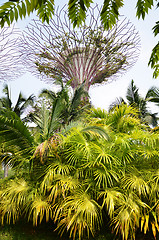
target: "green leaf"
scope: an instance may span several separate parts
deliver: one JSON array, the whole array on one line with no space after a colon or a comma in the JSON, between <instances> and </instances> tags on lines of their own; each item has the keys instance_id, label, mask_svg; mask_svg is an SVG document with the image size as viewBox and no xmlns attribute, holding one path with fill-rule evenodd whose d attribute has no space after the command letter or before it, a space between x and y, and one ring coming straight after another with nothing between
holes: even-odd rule
<instances>
[{"instance_id":1,"label":"green leaf","mask_svg":"<svg viewBox=\"0 0 159 240\"><path fill-rule=\"evenodd\" d=\"M158 44L153 48L150 58L148 65L152 66L151 67L152 69L159 60L159 41Z\"/></svg>"},{"instance_id":2,"label":"green leaf","mask_svg":"<svg viewBox=\"0 0 159 240\"><path fill-rule=\"evenodd\" d=\"M14 12L12 11L10 11L10 22L12 23L14 19Z\"/></svg>"},{"instance_id":3,"label":"green leaf","mask_svg":"<svg viewBox=\"0 0 159 240\"><path fill-rule=\"evenodd\" d=\"M159 64L157 64L159 61L159 41L156 46L153 48L149 61L148 65L150 65L152 69L154 69L153 77L156 78L159 76Z\"/></svg>"},{"instance_id":4,"label":"green leaf","mask_svg":"<svg viewBox=\"0 0 159 240\"><path fill-rule=\"evenodd\" d=\"M74 27L79 27L79 26L83 21L84 23L84 21L86 17L86 13L87 9L91 6L89 5L94 1L90 0L79 0L81 1L75 0L69 0L68 7L68 13L70 20L71 18L71 22L72 22Z\"/></svg>"},{"instance_id":5,"label":"green leaf","mask_svg":"<svg viewBox=\"0 0 159 240\"><path fill-rule=\"evenodd\" d=\"M8 15L7 17L6 15L5 20L10 27L10 21Z\"/></svg>"},{"instance_id":6,"label":"green leaf","mask_svg":"<svg viewBox=\"0 0 159 240\"><path fill-rule=\"evenodd\" d=\"M26 7L23 1L22 4L22 13L25 18L26 15Z\"/></svg>"},{"instance_id":7,"label":"green leaf","mask_svg":"<svg viewBox=\"0 0 159 240\"><path fill-rule=\"evenodd\" d=\"M50 3L53 5L54 5L54 0L50 0L50 1L47 2Z\"/></svg>"},{"instance_id":8,"label":"green leaf","mask_svg":"<svg viewBox=\"0 0 159 240\"><path fill-rule=\"evenodd\" d=\"M49 12L50 10L53 14L54 12L54 5L50 2L48 0L48 6Z\"/></svg>"},{"instance_id":9,"label":"green leaf","mask_svg":"<svg viewBox=\"0 0 159 240\"><path fill-rule=\"evenodd\" d=\"M30 1L26 0L25 0L26 2L26 6L28 17L30 15L31 9L31 5Z\"/></svg>"},{"instance_id":10,"label":"green leaf","mask_svg":"<svg viewBox=\"0 0 159 240\"><path fill-rule=\"evenodd\" d=\"M12 5L13 7L17 5L16 4L12 2L8 2L4 3L1 7L0 5L0 9L4 9L5 10L11 7Z\"/></svg>"},{"instance_id":11,"label":"green leaf","mask_svg":"<svg viewBox=\"0 0 159 240\"><path fill-rule=\"evenodd\" d=\"M36 0L31 0L31 6L30 4L31 8L31 12L32 12L37 9L38 3L40 1Z\"/></svg>"},{"instance_id":12,"label":"green leaf","mask_svg":"<svg viewBox=\"0 0 159 240\"><path fill-rule=\"evenodd\" d=\"M137 3L136 7L137 9L136 15L138 18L138 19L142 17L143 20L145 18L145 14L148 14L148 12L152 7L153 5L154 7L154 1L152 0L138 0ZM154 0L156 1L158 0Z\"/></svg>"},{"instance_id":13,"label":"green leaf","mask_svg":"<svg viewBox=\"0 0 159 240\"><path fill-rule=\"evenodd\" d=\"M20 5L17 5L17 7L19 11L19 15L22 20L23 12L22 14L22 9Z\"/></svg>"},{"instance_id":14,"label":"green leaf","mask_svg":"<svg viewBox=\"0 0 159 240\"><path fill-rule=\"evenodd\" d=\"M155 37L159 32L159 21L157 21L155 26L152 28L154 35Z\"/></svg>"},{"instance_id":15,"label":"green leaf","mask_svg":"<svg viewBox=\"0 0 159 240\"><path fill-rule=\"evenodd\" d=\"M3 18L0 23L2 29L4 26L4 24L5 22Z\"/></svg>"},{"instance_id":16,"label":"green leaf","mask_svg":"<svg viewBox=\"0 0 159 240\"><path fill-rule=\"evenodd\" d=\"M17 22L18 18L18 11L16 7L14 9L15 15L15 19Z\"/></svg>"},{"instance_id":17,"label":"green leaf","mask_svg":"<svg viewBox=\"0 0 159 240\"><path fill-rule=\"evenodd\" d=\"M101 21L103 24L105 29L107 29L112 28L112 27L116 22L118 20L119 14L119 7L120 9L123 5L123 0L105 0L104 3L101 13Z\"/></svg>"}]
</instances>

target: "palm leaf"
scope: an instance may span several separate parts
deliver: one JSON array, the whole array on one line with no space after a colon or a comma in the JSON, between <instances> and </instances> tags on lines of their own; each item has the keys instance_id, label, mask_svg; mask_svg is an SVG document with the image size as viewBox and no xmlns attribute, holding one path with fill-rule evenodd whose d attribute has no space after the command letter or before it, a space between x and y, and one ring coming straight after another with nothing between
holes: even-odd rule
<instances>
[{"instance_id":1,"label":"palm leaf","mask_svg":"<svg viewBox=\"0 0 159 240\"><path fill-rule=\"evenodd\" d=\"M0 137L1 135L0 141L7 144L12 144L12 146L16 146L17 147L21 150L26 150L26 152L28 152L32 149L34 141L32 136L27 127L14 112L7 110L1 110L0 114Z\"/></svg>"},{"instance_id":2,"label":"palm leaf","mask_svg":"<svg viewBox=\"0 0 159 240\"><path fill-rule=\"evenodd\" d=\"M136 176L133 172L133 174L126 175L123 180L124 188L126 189L130 189L135 192L140 196L142 195L146 196L148 195L150 191L148 183L141 177L143 176Z\"/></svg>"},{"instance_id":3,"label":"palm leaf","mask_svg":"<svg viewBox=\"0 0 159 240\"><path fill-rule=\"evenodd\" d=\"M61 228L63 234L64 229L67 229L67 231L70 231L70 238L72 235L74 240L78 233L79 239L82 239L86 231L87 231L88 237L90 232L93 236L94 234L95 229L99 229L100 226L102 221L101 209L99 205L92 199L90 197L88 194L82 191L75 191L73 195L66 198L57 210L55 216L55 220L58 221L57 229Z\"/></svg>"},{"instance_id":4,"label":"palm leaf","mask_svg":"<svg viewBox=\"0 0 159 240\"><path fill-rule=\"evenodd\" d=\"M24 179L19 179L15 180L10 180L7 185L5 189L4 188L1 194L1 208L0 206L1 214L1 221L3 225L4 220L6 220L6 222L10 224L12 219L12 222L15 223L19 218L23 212L25 204L26 204L28 196L28 191L29 193L30 188L27 183Z\"/></svg>"},{"instance_id":5,"label":"palm leaf","mask_svg":"<svg viewBox=\"0 0 159 240\"><path fill-rule=\"evenodd\" d=\"M115 212L115 215L112 220L112 224L114 225L114 230L115 228L116 233L120 232L123 240L127 240L130 234L134 239L135 237L135 233L134 229L138 227L139 227L139 222L141 214L141 212L136 196L132 194L129 194L127 197L126 195L120 199L120 202L118 202L118 207Z\"/></svg>"},{"instance_id":6,"label":"palm leaf","mask_svg":"<svg viewBox=\"0 0 159 240\"><path fill-rule=\"evenodd\" d=\"M99 194L98 198L101 199L102 199L102 209L105 205L107 212L108 210L108 214L110 217L111 218L113 217L115 209L115 206L119 204L117 203L121 201L119 200L123 198L123 197L122 193L118 190L120 189L112 188L107 188L103 191L100 191Z\"/></svg>"},{"instance_id":7,"label":"palm leaf","mask_svg":"<svg viewBox=\"0 0 159 240\"><path fill-rule=\"evenodd\" d=\"M45 217L46 222L48 222L51 218L52 220L53 212L53 208L51 204L50 204L48 200L41 196L36 195L36 196L32 201L28 207L27 205L28 216L28 220L32 219L34 227L38 225L39 222L40 224Z\"/></svg>"}]
</instances>

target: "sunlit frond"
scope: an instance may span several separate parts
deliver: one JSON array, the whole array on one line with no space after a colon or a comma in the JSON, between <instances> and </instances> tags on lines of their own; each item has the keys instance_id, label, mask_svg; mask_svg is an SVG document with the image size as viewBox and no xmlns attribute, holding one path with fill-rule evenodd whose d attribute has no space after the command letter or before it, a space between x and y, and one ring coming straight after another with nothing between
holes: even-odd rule
<instances>
[{"instance_id":1,"label":"sunlit frond","mask_svg":"<svg viewBox=\"0 0 159 240\"><path fill-rule=\"evenodd\" d=\"M118 203L123 197L122 193L117 189L113 188L106 188L106 190L99 192L99 199L102 199L102 209L105 206L108 212L108 216L109 214L110 218L112 218L114 213L115 207L115 206L119 204Z\"/></svg>"},{"instance_id":2,"label":"sunlit frond","mask_svg":"<svg viewBox=\"0 0 159 240\"><path fill-rule=\"evenodd\" d=\"M117 209L116 209L114 218L112 220L112 224L114 225L114 229L116 232L121 234L123 240L127 240L130 235L135 239L135 230L138 226L139 228L139 222L141 214L141 211L136 198L133 194L129 194L127 197L125 194L124 198L120 199L121 201L117 203L119 204Z\"/></svg>"},{"instance_id":3,"label":"sunlit frond","mask_svg":"<svg viewBox=\"0 0 159 240\"><path fill-rule=\"evenodd\" d=\"M108 187L108 186L111 187L114 185L114 181L117 182L118 182L118 175L116 171L111 169L112 168L107 167L102 164L101 163L98 167L97 165L93 171L94 178L96 183L96 185L100 190L100 188L104 189Z\"/></svg>"},{"instance_id":4,"label":"sunlit frond","mask_svg":"<svg viewBox=\"0 0 159 240\"><path fill-rule=\"evenodd\" d=\"M100 141L99 143L97 142L92 142L90 145L91 150L94 157L93 160L94 158L94 167L95 165L95 164L99 164L103 163L102 164L116 165L120 162L119 161L115 155L113 151L111 151L111 144L110 144L107 142L103 142L103 145Z\"/></svg>"},{"instance_id":5,"label":"sunlit frond","mask_svg":"<svg viewBox=\"0 0 159 240\"><path fill-rule=\"evenodd\" d=\"M71 179L70 173L74 170L74 167L66 163L62 163L55 161L53 164L49 165L49 166L46 170L46 172L44 176L43 180L41 184L42 189L45 190L45 188L51 188L51 187L54 181L55 182L59 181L63 178L65 179L68 175L68 180L69 178Z\"/></svg>"},{"instance_id":6,"label":"sunlit frond","mask_svg":"<svg viewBox=\"0 0 159 240\"><path fill-rule=\"evenodd\" d=\"M83 239L83 238L86 232L89 237L90 232L93 236L95 231L95 230L100 228L102 221L101 209L97 202L92 199L91 198L87 193L82 191L78 192L75 191L73 195L66 198L57 211L55 216L55 220L58 221L57 229L61 229L61 235L65 229L70 232L70 237L73 237L74 240L77 234L78 234L79 239Z\"/></svg>"},{"instance_id":7,"label":"sunlit frond","mask_svg":"<svg viewBox=\"0 0 159 240\"><path fill-rule=\"evenodd\" d=\"M143 179L142 175L137 176L137 175L134 174L136 173L131 173L133 174L126 175L123 180L124 188L126 189L130 189L135 192L140 196L142 195L147 196L149 194L150 190L148 183L149 182L147 182Z\"/></svg>"},{"instance_id":8,"label":"sunlit frond","mask_svg":"<svg viewBox=\"0 0 159 240\"><path fill-rule=\"evenodd\" d=\"M40 196L36 196L36 197L27 207L27 211L29 212L28 216L28 220L32 219L33 223L33 225L37 226L38 224L39 222L40 224L45 217L46 222L48 222L51 218L52 220L53 212L53 208L52 206L47 199L39 195Z\"/></svg>"},{"instance_id":9,"label":"sunlit frond","mask_svg":"<svg viewBox=\"0 0 159 240\"><path fill-rule=\"evenodd\" d=\"M110 118L111 123L118 131L123 132L127 132L129 128L129 131L134 129L135 127L140 126L141 123L139 119L138 118L138 111L134 108L125 104L121 104L120 106L115 108L109 115L109 120Z\"/></svg>"},{"instance_id":10,"label":"sunlit frond","mask_svg":"<svg viewBox=\"0 0 159 240\"><path fill-rule=\"evenodd\" d=\"M25 180L21 179L17 179L19 180L10 180L7 185L6 189L3 189L2 193L1 191L1 204L0 208L1 214L1 221L3 225L4 219L7 223L11 224L11 220L14 224L18 219L22 213L24 209L24 205L25 205L27 200L28 194L30 188Z\"/></svg>"}]
</instances>

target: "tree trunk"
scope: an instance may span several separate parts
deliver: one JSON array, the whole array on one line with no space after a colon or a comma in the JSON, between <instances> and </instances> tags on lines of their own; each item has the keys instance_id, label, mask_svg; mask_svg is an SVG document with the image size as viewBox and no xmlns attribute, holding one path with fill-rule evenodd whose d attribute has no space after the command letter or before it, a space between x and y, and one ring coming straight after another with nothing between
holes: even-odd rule
<instances>
[{"instance_id":1,"label":"tree trunk","mask_svg":"<svg viewBox=\"0 0 159 240\"><path fill-rule=\"evenodd\" d=\"M8 164L4 163L4 178L8 177Z\"/></svg>"}]
</instances>

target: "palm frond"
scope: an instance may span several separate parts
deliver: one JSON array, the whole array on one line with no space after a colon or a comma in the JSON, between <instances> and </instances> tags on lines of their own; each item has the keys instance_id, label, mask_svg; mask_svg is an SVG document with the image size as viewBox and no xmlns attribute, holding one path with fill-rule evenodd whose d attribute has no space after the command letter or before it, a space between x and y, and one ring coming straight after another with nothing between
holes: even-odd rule
<instances>
[{"instance_id":1,"label":"palm frond","mask_svg":"<svg viewBox=\"0 0 159 240\"><path fill-rule=\"evenodd\" d=\"M27 152L29 152L33 146L34 141L32 136L27 127L15 113L11 111L7 110L1 110L0 114L0 137L1 135L0 141L7 144L11 144L17 147L21 150L27 150Z\"/></svg>"},{"instance_id":2,"label":"palm frond","mask_svg":"<svg viewBox=\"0 0 159 240\"><path fill-rule=\"evenodd\" d=\"M102 164L99 164L101 165L95 167L97 168L93 170L94 179L97 187L100 189L104 189L108 187L113 187L114 183L114 182L118 182L119 178L118 180L118 175L116 171L109 168L110 167L106 167Z\"/></svg>"},{"instance_id":3,"label":"palm frond","mask_svg":"<svg viewBox=\"0 0 159 240\"><path fill-rule=\"evenodd\" d=\"M114 229L116 232L116 234L119 233L122 235L122 239L125 240L127 240L130 235L134 238L135 238L135 233L134 229L138 227L139 227L139 222L141 214L141 212L136 196L132 194L127 195L129 196L124 196L124 199L123 196L120 202L118 202L118 207L115 212L115 215L112 220L112 224L114 225Z\"/></svg>"},{"instance_id":4,"label":"palm frond","mask_svg":"<svg viewBox=\"0 0 159 240\"><path fill-rule=\"evenodd\" d=\"M4 221L5 221L10 224L12 220L13 223L15 223L19 218L23 212L27 199L30 188L27 183L24 179L19 179L15 180L10 180L7 185L5 189L4 188L1 194L1 208L0 206L1 214L1 219L2 225Z\"/></svg>"},{"instance_id":5,"label":"palm frond","mask_svg":"<svg viewBox=\"0 0 159 240\"><path fill-rule=\"evenodd\" d=\"M125 176L122 182L123 184L124 189L130 189L135 192L141 197L143 194L143 196L147 196L149 194L150 190L148 183L141 177L143 176L137 176L134 174L130 174Z\"/></svg>"},{"instance_id":6,"label":"palm frond","mask_svg":"<svg viewBox=\"0 0 159 240\"><path fill-rule=\"evenodd\" d=\"M146 95L146 100L151 102L158 103L159 103L159 89L158 88L153 86L154 87L151 87L148 91Z\"/></svg>"},{"instance_id":7,"label":"palm frond","mask_svg":"<svg viewBox=\"0 0 159 240\"><path fill-rule=\"evenodd\" d=\"M27 206L27 211L29 212L28 216L28 220L32 220L33 221L33 225L36 226L41 223L44 217L47 223L51 218L52 220L53 214L53 208L52 206L47 199L41 196L36 195L36 199L35 197L31 202L29 206Z\"/></svg>"},{"instance_id":8,"label":"palm frond","mask_svg":"<svg viewBox=\"0 0 159 240\"><path fill-rule=\"evenodd\" d=\"M92 199L90 197L86 192L81 191L79 192L75 191L73 195L66 198L57 210L55 216L55 220L58 222L57 229L62 229L62 234L65 229L70 232L70 237L73 237L74 240L78 233L79 239L83 238L85 233L94 235L94 233L95 229L99 229L101 225L102 221L101 209L99 205Z\"/></svg>"},{"instance_id":9,"label":"palm frond","mask_svg":"<svg viewBox=\"0 0 159 240\"><path fill-rule=\"evenodd\" d=\"M93 125L95 126L90 126L84 127L81 131L87 135L88 136L102 137L103 138L107 140L109 139L109 135L105 128L101 126Z\"/></svg>"},{"instance_id":10,"label":"palm frond","mask_svg":"<svg viewBox=\"0 0 159 240\"><path fill-rule=\"evenodd\" d=\"M108 210L108 214L110 217L111 218L113 217L115 209L115 206L119 204L117 203L121 201L119 200L123 198L123 194L118 190L120 189L112 188L107 188L103 191L100 191L99 194L98 198L101 199L102 199L102 209L105 205L107 212Z\"/></svg>"}]
</instances>

